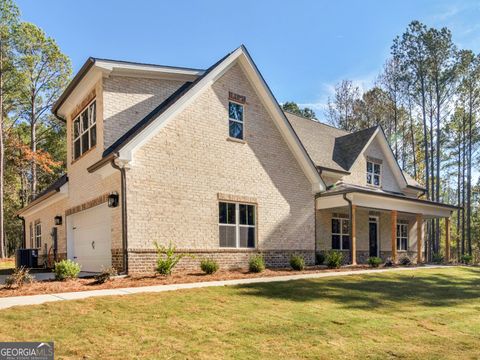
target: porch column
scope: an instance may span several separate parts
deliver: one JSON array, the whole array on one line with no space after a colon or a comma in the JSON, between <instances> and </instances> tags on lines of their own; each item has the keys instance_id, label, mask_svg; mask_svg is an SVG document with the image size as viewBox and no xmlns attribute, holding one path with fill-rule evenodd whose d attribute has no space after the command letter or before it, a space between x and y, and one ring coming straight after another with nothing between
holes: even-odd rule
<instances>
[{"instance_id":1,"label":"porch column","mask_svg":"<svg viewBox=\"0 0 480 360\"><path fill-rule=\"evenodd\" d=\"M423 262L422 248L423 242L424 231L423 230L423 215L421 214L417 214L416 216L417 236L417 264L419 264Z\"/></svg>"},{"instance_id":2,"label":"porch column","mask_svg":"<svg viewBox=\"0 0 480 360\"><path fill-rule=\"evenodd\" d=\"M448 263L450 260L450 217L446 217L445 220L445 231L446 235L445 248L445 261Z\"/></svg>"},{"instance_id":3,"label":"porch column","mask_svg":"<svg viewBox=\"0 0 480 360\"><path fill-rule=\"evenodd\" d=\"M392 209L391 214L391 236L392 256L392 260L395 264L396 263L397 259L397 211Z\"/></svg>"},{"instance_id":4,"label":"porch column","mask_svg":"<svg viewBox=\"0 0 480 360\"><path fill-rule=\"evenodd\" d=\"M356 205L351 204L351 262L352 266L357 264L356 257Z\"/></svg>"}]
</instances>

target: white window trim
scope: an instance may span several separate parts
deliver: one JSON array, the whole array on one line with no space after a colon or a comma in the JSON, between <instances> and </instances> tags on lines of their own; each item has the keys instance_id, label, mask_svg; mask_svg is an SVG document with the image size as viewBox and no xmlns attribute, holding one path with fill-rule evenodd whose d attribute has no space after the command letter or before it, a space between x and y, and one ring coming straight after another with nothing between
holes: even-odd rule
<instances>
[{"instance_id":1,"label":"white window trim","mask_svg":"<svg viewBox=\"0 0 480 360\"><path fill-rule=\"evenodd\" d=\"M339 249L335 249L331 246L333 250L351 250L349 249L343 249L343 236L349 236L350 238L350 231L346 232L348 233L343 233L343 221L347 221L348 223L348 227L350 230L350 220L348 217L332 216L332 220L336 219L340 221L340 225L339 230L340 228L340 233L334 233L332 228L331 236L332 234L331 243L333 243L333 236L335 235L339 235L340 237L340 244L339 242L340 247Z\"/></svg>"},{"instance_id":2,"label":"white window trim","mask_svg":"<svg viewBox=\"0 0 480 360\"><path fill-rule=\"evenodd\" d=\"M235 139L238 140L245 140L245 104L240 103L236 101L230 100L229 99L228 110L228 121L229 119L228 126L228 134L229 138ZM229 109L230 107L230 103L233 103L242 106L242 121L235 119L229 117L230 113ZM232 121L238 123L242 125L242 136L241 138L237 138L230 135L230 121Z\"/></svg>"},{"instance_id":3,"label":"white window trim","mask_svg":"<svg viewBox=\"0 0 480 360\"><path fill-rule=\"evenodd\" d=\"M367 185L380 188L381 186L382 188L382 171L383 171L381 163L369 160L367 160L366 165L366 179ZM374 165L378 165L380 170L379 174L375 174L374 169ZM379 184L377 185L374 184L374 176L375 176L378 175L379 179ZM370 173L368 170L368 163L371 163L372 165L372 170ZM371 175L371 179L372 181L370 184L368 181L368 175Z\"/></svg>"},{"instance_id":4,"label":"white window trim","mask_svg":"<svg viewBox=\"0 0 480 360\"><path fill-rule=\"evenodd\" d=\"M92 113L90 110L92 104L95 103L95 113L97 109L96 102L96 98L95 98L87 104L79 113L73 120L72 134L73 142L72 157L73 161L74 161L80 158L88 151L93 148L91 141L91 135L90 131L96 124L97 118L95 115L95 122L91 122ZM82 132L82 121L81 116L86 110L88 113L88 128ZM89 135L89 147L84 153L83 150L82 135L86 133L90 134ZM80 154L75 158L75 143L78 139L80 142ZM79 135L75 138L75 121L79 120ZM97 137L98 135L98 128L97 130Z\"/></svg>"},{"instance_id":5,"label":"white window trim","mask_svg":"<svg viewBox=\"0 0 480 360\"><path fill-rule=\"evenodd\" d=\"M256 228L257 220L257 208L256 204L246 203L242 203L227 201L219 201L219 203L226 203L235 204L235 224L219 223L218 224L220 230L220 226L230 226L235 227L235 247L219 247L225 249L252 249L256 248L257 244L257 232ZM254 247L240 247L240 227L249 228L255 228L254 239ZM253 206L254 210L254 217L255 225L240 224L240 205L244 205ZM220 238L219 241L220 243Z\"/></svg>"},{"instance_id":6,"label":"white window trim","mask_svg":"<svg viewBox=\"0 0 480 360\"><path fill-rule=\"evenodd\" d=\"M34 244L34 248L40 249L41 248L42 238L42 229L41 222L37 222L34 226L35 230L35 234L34 238L35 242ZM38 228L40 228L40 232L38 232Z\"/></svg>"},{"instance_id":7,"label":"white window trim","mask_svg":"<svg viewBox=\"0 0 480 360\"><path fill-rule=\"evenodd\" d=\"M397 223L397 232L396 236L397 244L397 250L399 251L403 251L407 252L409 248L409 224L408 220L398 220ZM398 228L398 226L402 227L406 227L406 237L401 235L402 232L399 233ZM398 245L402 243L402 239L406 239L406 249L400 249Z\"/></svg>"}]
</instances>

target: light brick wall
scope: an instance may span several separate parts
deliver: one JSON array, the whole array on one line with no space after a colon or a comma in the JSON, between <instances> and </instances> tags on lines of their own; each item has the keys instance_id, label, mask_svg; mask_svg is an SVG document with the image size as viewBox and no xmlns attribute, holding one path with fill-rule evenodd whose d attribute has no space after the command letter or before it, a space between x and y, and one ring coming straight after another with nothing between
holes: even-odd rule
<instances>
[{"instance_id":1,"label":"light brick wall","mask_svg":"<svg viewBox=\"0 0 480 360\"><path fill-rule=\"evenodd\" d=\"M140 149L136 152L132 169L127 172L129 248L142 249L152 249L154 240L166 245L170 240L179 248L219 250L218 205L217 193L251 197L257 201L257 216L258 248L265 250L314 250L314 197L311 191L311 186L278 130L239 66L235 65ZM228 91L246 96L245 115L245 144L228 140Z\"/></svg>"},{"instance_id":2,"label":"light brick wall","mask_svg":"<svg viewBox=\"0 0 480 360\"><path fill-rule=\"evenodd\" d=\"M173 93L184 83L183 81L160 79L154 79L130 77L114 76L104 79L104 94L103 92L105 106L104 117L105 134L104 139L105 148L107 148Z\"/></svg>"},{"instance_id":3,"label":"light brick wall","mask_svg":"<svg viewBox=\"0 0 480 360\"><path fill-rule=\"evenodd\" d=\"M381 185L384 190L398 192L402 192L398 182L390 168L377 138L375 138L369 145L364 153L360 155L355 164L351 170L351 174L343 177L343 181L348 183L361 185L363 186L367 186L366 179L366 168L367 156L383 160L381 176Z\"/></svg>"}]
</instances>

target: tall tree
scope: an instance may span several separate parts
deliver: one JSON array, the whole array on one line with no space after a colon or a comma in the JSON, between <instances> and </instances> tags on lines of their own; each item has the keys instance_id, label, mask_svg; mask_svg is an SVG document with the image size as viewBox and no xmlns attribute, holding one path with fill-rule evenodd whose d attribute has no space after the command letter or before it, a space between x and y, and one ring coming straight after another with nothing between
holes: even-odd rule
<instances>
[{"instance_id":1,"label":"tall tree","mask_svg":"<svg viewBox=\"0 0 480 360\"><path fill-rule=\"evenodd\" d=\"M69 80L71 72L70 60L62 53L54 40L46 36L44 32L36 26L30 23L23 23L18 27L17 34L18 40L16 49L18 58L17 65L23 77L21 84L21 117L30 126L30 150L36 154L38 146L45 140L46 133L51 129L55 121L49 111L54 102L63 90ZM37 195L38 185L37 164L34 157L32 157L30 179L30 194L32 198ZM37 133L38 125L43 125L43 133Z\"/></svg>"},{"instance_id":2,"label":"tall tree","mask_svg":"<svg viewBox=\"0 0 480 360\"><path fill-rule=\"evenodd\" d=\"M309 119L316 119L316 115L314 111L311 109L307 107L303 108L300 108L298 104L289 100L282 105L282 109L289 112L302 116Z\"/></svg>"},{"instance_id":3,"label":"tall tree","mask_svg":"<svg viewBox=\"0 0 480 360\"><path fill-rule=\"evenodd\" d=\"M334 99L328 99L328 109L327 116L330 122L339 128L349 131L353 131L358 130L358 127L354 120L355 114L355 106L360 97L360 91L358 87L353 84L351 80L343 80L342 82L336 85Z\"/></svg>"},{"instance_id":4,"label":"tall tree","mask_svg":"<svg viewBox=\"0 0 480 360\"><path fill-rule=\"evenodd\" d=\"M19 11L15 4L10 0L0 0L0 258L5 257L5 238L4 215L4 190L5 168L5 149L4 142L5 138L4 125L4 118L6 115L6 109L5 102L12 99L7 99L9 86L10 86L9 79L12 67L12 48L14 29L18 23Z\"/></svg>"}]
</instances>

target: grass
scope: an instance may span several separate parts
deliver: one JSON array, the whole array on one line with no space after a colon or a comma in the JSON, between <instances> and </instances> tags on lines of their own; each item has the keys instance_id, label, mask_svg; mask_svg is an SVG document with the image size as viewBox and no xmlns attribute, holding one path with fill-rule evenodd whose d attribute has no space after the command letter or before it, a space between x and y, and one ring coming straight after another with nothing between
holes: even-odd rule
<instances>
[{"instance_id":1,"label":"grass","mask_svg":"<svg viewBox=\"0 0 480 360\"><path fill-rule=\"evenodd\" d=\"M360 358L383 359L393 358L412 359L479 359L480 352L480 268L463 267L396 272L274 283L253 284L243 286L196 289L165 293L96 298L0 310L0 338L4 341L41 341L54 340L57 358L68 359L86 358L91 359L183 358L200 359L225 358L272 358L343 359Z\"/></svg>"},{"instance_id":2,"label":"grass","mask_svg":"<svg viewBox=\"0 0 480 360\"><path fill-rule=\"evenodd\" d=\"M0 261L0 270L9 269L13 269L15 266L15 260L13 259L5 259Z\"/></svg>"}]
</instances>

